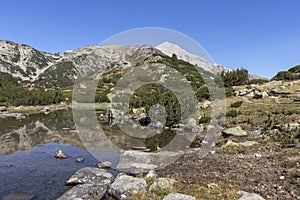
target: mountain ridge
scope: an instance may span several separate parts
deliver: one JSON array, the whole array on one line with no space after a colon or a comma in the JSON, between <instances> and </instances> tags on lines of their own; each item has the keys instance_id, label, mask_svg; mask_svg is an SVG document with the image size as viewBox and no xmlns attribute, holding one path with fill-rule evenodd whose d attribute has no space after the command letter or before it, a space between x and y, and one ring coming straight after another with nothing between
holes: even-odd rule
<instances>
[{"instance_id":1,"label":"mountain ridge","mask_svg":"<svg viewBox=\"0 0 300 200\"><path fill-rule=\"evenodd\" d=\"M203 58L202 58L199 56L189 52L177 45L169 42L164 42L160 44L154 47L158 49L163 53L171 57L172 57L172 54L176 54L178 58L197 66L201 68L214 74L218 74L222 72L223 71L227 72L232 70L221 65L215 63L211 63Z\"/></svg>"},{"instance_id":2,"label":"mountain ridge","mask_svg":"<svg viewBox=\"0 0 300 200\"><path fill-rule=\"evenodd\" d=\"M91 45L69 51L56 53L49 53L38 50L26 44L20 44L10 41L4 40L0 40L0 73L11 76L20 83L25 84L33 84L37 87L51 88L55 89L72 85L79 75L84 75L89 72L95 72L99 76L104 68L120 67L125 68L140 65L146 62L156 61L162 58L164 54L171 57L174 52L179 59L198 66L204 70L216 74L222 71L232 71L228 68L217 64L211 64L206 60L198 56L188 52L177 45L167 42L161 44L155 47L148 45L122 46L120 45L96 46Z\"/></svg>"}]
</instances>

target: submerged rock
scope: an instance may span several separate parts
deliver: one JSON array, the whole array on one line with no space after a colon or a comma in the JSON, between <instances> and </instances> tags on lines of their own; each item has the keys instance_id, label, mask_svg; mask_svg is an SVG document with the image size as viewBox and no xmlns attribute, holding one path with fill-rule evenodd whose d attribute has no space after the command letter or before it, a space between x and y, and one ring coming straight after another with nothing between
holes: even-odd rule
<instances>
[{"instance_id":1,"label":"submerged rock","mask_svg":"<svg viewBox=\"0 0 300 200\"><path fill-rule=\"evenodd\" d=\"M77 185L69 190L65 193L59 198L56 200L68 200L72 199L81 200L95 200L102 199L105 194L107 190L107 185L103 185L87 184L83 184L81 185Z\"/></svg>"},{"instance_id":2,"label":"submerged rock","mask_svg":"<svg viewBox=\"0 0 300 200\"><path fill-rule=\"evenodd\" d=\"M141 178L137 178L130 176L126 175L123 175L116 177L115 181L111 184L109 191L109 195L110 194L119 200L123 200L135 194L142 192L146 192L147 185L145 180Z\"/></svg>"},{"instance_id":3,"label":"submerged rock","mask_svg":"<svg viewBox=\"0 0 300 200\"><path fill-rule=\"evenodd\" d=\"M86 167L79 170L74 174L66 181L66 185L70 185L87 184L106 185L108 185L113 181L114 177L113 175L105 170L97 168L87 167Z\"/></svg>"},{"instance_id":4,"label":"submerged rock","mask_svg":"<svg viewBox=\"0 0 300 200\"><path fill-rule=\"evenodd\" d=\"M171 193L169 194L162 199L164 200L196 200L196 198L191 196L179 193Z\"/></svg>"}]
</instances>

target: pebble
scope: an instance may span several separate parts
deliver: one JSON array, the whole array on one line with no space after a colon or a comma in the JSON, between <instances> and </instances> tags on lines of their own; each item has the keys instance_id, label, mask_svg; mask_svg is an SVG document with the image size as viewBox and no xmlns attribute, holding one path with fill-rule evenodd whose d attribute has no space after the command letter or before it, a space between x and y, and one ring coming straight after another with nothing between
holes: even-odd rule
<instances>
[{"instance_id":1,"label":"pebble","mask_svg":"<svg viewBox=\"0 0 300 200\"><path fill-rule=\"evenodd\" d=\"M67 154L61 150L57 150L59 151L56 151L55 158L62 159L67 158Z\"/></svg>"},{"instance_id":2,"label":"pebble","mask_svg":"<svg viewBox=\"0 0 300 200\"><path fill-rule=\"evenodd\" d=\"M75 160L79 163L84 161L85 159L80 157Z\"/></svg>"},{"instance_id":3,"label":"pebble","mask_svg":"<svg viewBox=\"0 0 300 200\"><path fill-rule=\"evenodd\" d=\"M286 178L284 176L280 176L279 178L280 180L284 180Z\"/></svg>"}]
</instances>

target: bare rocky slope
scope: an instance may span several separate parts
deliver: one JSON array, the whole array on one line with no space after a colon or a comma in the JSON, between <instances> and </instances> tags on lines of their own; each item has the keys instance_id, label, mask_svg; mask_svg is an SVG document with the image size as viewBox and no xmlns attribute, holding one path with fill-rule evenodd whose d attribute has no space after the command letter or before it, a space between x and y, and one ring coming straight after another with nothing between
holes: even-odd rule
<instances>
[{"instance_id":1,"label":"bare rocky slope","mask_svg":"<svg viewBox=\"0 0 300 200\"><path fill-rule=\"evenodd\" d=\"M17 81L24 83L34 83L37 87L54 88L59 88L71 85L77 77L78 75L82 75L88 72L99 72L108 67L121 67L125 68L142 64L160 59L156 56L163 55L167 55L171 57L175 53L178 58L198 67L213 74L218 74L223 71L227 72L232 70L221 65L214 63L210 63L206 60L183 49L177 45L167 42L165 42L155 47L148 45L126 46L110 45L112 46L87 46L76 50L51 54L52 53L43 52L27 45L17 43L10 41L0 40L0 73L8 75ZM248 78L258 77L252 75Z\"/></svg>"}]
</instances>

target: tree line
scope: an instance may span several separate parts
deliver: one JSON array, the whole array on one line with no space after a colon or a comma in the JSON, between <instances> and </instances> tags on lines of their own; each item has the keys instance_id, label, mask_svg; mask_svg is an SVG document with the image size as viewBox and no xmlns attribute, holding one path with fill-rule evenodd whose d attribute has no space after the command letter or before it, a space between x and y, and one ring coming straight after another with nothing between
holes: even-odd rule
<instances>
[{"instance_id":1,"label":"tree line","mask_svg":"<svg viewBox=\"0 0 300 200\"><path fill-rule=\"evenodd\" d=\"M0 79L0 105L9 106L18 106L22 105L27 106L46 105L59 103L59 102L63 101L63 96L61 91L59 90L50 90L46 91L43 89L36 89L30 90L21 86L16 84L17 83L8 82L2 79Z\"/></svg>"}]
</instances>

